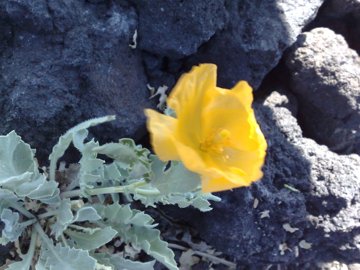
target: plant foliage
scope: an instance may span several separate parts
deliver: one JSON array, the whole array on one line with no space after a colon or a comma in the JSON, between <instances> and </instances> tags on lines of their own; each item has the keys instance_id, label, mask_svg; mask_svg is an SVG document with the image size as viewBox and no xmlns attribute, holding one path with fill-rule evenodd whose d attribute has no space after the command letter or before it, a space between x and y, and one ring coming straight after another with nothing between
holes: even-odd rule
<instances>
[{"instance_id":1,"label":"plant foliage","mask_svg":"<svg viewBox=\"0 0 360 270\"><path fill-rule=\"evenodd\" d=\"M35 151L13 131L5 136L0 136L0 219L4 225L1 231L0 244L4 245L11 242L21 242L23 250L27 250L26 254L18 254L18 259L7 266L7 270L47 270L82 269L95 270L125 269L132 270L148 270L154 268L155 261L142 262L125 258L120 250L116 250L115 241L141 250L170 269L178 269L173 252L162 239L152 217L144 212L133 207L135 201L154 208L158 204L170 204L182 207L192 206L202 211L211 211L209 200L220 200L215 195L201 193L199 176L186 170L180 162L164 163L146 149L136 144L130 139L121 139L117 142L100 145L96 140L87 140L89 127L113 120L113 115L86 121L76 126L61 136L49 157L50 165L48 172L40 171L35 156ZM80 151L81 157L78 166L73 166L74 170L68 173L57 169L59 161L71 143Z\"/></svg>"}]
</instances>

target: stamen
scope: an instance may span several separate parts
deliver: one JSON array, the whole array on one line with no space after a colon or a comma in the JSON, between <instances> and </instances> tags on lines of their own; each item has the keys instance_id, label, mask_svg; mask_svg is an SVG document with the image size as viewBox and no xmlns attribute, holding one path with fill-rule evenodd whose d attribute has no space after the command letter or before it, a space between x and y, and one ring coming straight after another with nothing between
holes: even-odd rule
<instances>
[{"instance_id":1,"label":"stamen","mask_svg":"<svg viewBox=\"0 0 360 270\"><path fill-rule=\"evenodd\" d=\"M229 159L229 155L225 154L224 147L228 146L230 143L230 137L231 133L226 129L222 129L217 131L210 134L205 140L201 141L199 145L199 149L204 152L210 153L218 155L222 155L222 158L225 160Z\"/></svg>"}]
</instances>

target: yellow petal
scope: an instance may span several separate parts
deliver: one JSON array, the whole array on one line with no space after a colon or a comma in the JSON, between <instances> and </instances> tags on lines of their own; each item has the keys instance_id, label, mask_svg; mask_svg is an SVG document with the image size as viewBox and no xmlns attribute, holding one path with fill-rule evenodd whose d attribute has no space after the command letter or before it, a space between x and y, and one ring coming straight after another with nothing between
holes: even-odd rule
<instances>
[{"instance_id":1,"label":"yellow petal","mask_svg":"<svg viewBox=\"0 0 360 270\"><path fill-rule=\"evenodd\" d=\"M179 156L175 144L176 140L174 136L174 132L176 128L177 124L177 119L159 113L151 109L146 109L145 114L148 119L147 123L147 127L150 132L151 139L151 143L153 147L155 152L161 160L165 161L170 160L178 160Z\"/></svg>"},{"instance_id":2,"label":"yellow petal","mask_svg":"<svg viewBox=\"0 0 360 270\"><path fill-rule=\"evenodd\" d=\"M237 83L231 90L243 104L245 107L246 108L250 108L252 104L253 100L252 89L249 84L245 81L241 81Z\"/></svg>"},{"instance_id":3,"label":"yellow petal","mask_svg":"<svg viewBox=\"0 0 360 270\"><path fill-rule=\"evenodd\" d=\"M181 76L171 93L167 101L168 106L174 110L179 121L177 127L182 138L184 140L189 144L199 141L200 138L202 110L210 100L209 95L211 95L211 91L208 91L216 87L216 65L210 64L204 64L194 67L190 72Z\"/></svg>"},{"instance_id":4,"label":"yellow petal","mask_svg":"<svg viewBox=\"0 0 360 270\"><path fill-rule=\"evenodd\" d=\"M251 104L253 98L251 89L245 81L237 85L233 90L228 90L217 88L212 98L214 98L203 111L202 120L203 118L202 127L202 138L218 130L225 129L229 131L231 139L234 145L239 149L250 151L258 148L259 135L263 136L257 124ZM266 143L264 139L261 140Z\"/></svg>"},{"instance_id":5,"label":"yellow petal","mask_svg":"<svg viewBox=\"0 0 360 270\"><path fill-rule=\"evenodd\" d=\"M213 64L201 64L201 65L193 67L191 71L181 76L172 91L167 101L168 106L174 110L175 110L177 116L183 112L192 109L199 111L193 107L199 107L205 101L204 99L209 89L216 87L216 73L217 67Z\"/></svg>"},{"instance_id":6,"label":"yellow petal","mask_svg":"<svg viewBox=\"0 0 360 270\"><path fill-rule=\"evenodd\" d=\"M218 173L206 174L202 174L202 192L214 192L227 190L240 187L244 187L248 186L255 181L259 180L263 177L263 173L259 168L255 171L251 172L251 176L247 174L239 168L233 167L222 171L218 169ZM217 174L220 174L224 176L216 177ZM254 166L251 167L254 168Z\"/></svg>"},{"instance_id":7,"label":"yellow petal","mask_svg":"<svg viewBox=\"0 0 360 270\"><path fill-rule=\"evenodd\" d=\"M202 158L202 153L197 149L193 149L193 148L186 145L179 141L176 143L176 147L181 160L184 164L185 167L191 171L202 174L200 173L207 170L208 165L204 163L203 156Z\"/></svg>"},{"instance_id":8,"label":"yellow petal","mask_svg":"<svg viewBox=\"0 0 360 270\"><path fill-rule=\"evenodd\" d=\"M232 182L227 179L223 177L215 178L209 178L205 176L203 176L202 179L202 191L205 192L216 192L223 191L239 187L239 184L237 183Z\"/></svg>"}]
</instances>

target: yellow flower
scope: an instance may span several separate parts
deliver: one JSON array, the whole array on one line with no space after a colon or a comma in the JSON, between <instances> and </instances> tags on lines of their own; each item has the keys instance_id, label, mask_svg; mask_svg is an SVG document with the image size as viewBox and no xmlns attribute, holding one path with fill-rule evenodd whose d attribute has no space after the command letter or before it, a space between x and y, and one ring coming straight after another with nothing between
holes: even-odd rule
<instances>
[{"instance_id":1,"label":"yellow flower","mask_svg":"<svg viewBox=\"0 0 360 270\"><path fill-rule=\"evenodd\" d=\"M183 75L177 83L167 101L167 105L176 112L176 118L162 114L150 109L146 109L145 113L148 118L147 125L151 135L152 144L155 152L161 160L181 160L186 168L201 175L202 181L202 191L207 192L220 191L249 185L263 176L261 168L264 162L267 145L264 137L257 123L251 106L253 99L251 88L246 81L241 81L231 90L223 89L216 86L216 65L210 64L203 64L194 68L188 73Z\"/></svg>"}]
</instances>

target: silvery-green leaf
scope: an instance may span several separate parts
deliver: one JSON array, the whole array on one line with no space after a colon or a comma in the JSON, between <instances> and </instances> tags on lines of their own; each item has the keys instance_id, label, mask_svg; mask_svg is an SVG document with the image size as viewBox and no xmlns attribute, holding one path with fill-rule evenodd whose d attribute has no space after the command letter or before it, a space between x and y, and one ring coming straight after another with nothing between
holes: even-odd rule
<instances>
[{"instance_id":1,"label":"silvery-green leaf","mask_svg":"<svg viewBox=\"0 0 360 270\"><path fill-rule=\"evenodd\" d=\"M93 230L93 233L86 233L79 231L68 229L64 232L69 236L70 236L73 241L75 241L75 247L81 249L88 250L92 250L100 247L111 241L116 235L117 231L108 226L109 227L101 228L97 228Z\"/></svg>"},{"instance_id":2,"label":"silvery-green leaf","mask_svg":"<svg viewBox=\"0 0 360 270\"><path fill-rule=\"evenodd\" d=\"M140 248L163 264L171 270L178 270L174 257L174 253L160 237L160 231L154 228L153 219L145 213L137 210L131 209L129 205L120 205L116 203L111 205L104 205L98 204L94 206L99 214L107 221L103 224L109 225L117 231L119 237L121 237L123 241L128 242L135 246Z\"/></svg>"},{"instance_id":3,"label":"silvery-green leaf","mask_svg":"<svg viewBox=\"0 0 360 270\"><path fill-rule=\"evenodd\" d=\"M1 220L4 224L5 225L3 230L2 231L2 237L12 242L18 239L22 233L24 231L25 227L21 226L19 220L19 214L16 212L11 211L11 210L6 208L2 210L1 215Z\"/></svg>"},{"instance_id":4,"label":"silvery-green leaf","mask_svg":"<svg viewBox=\"0 0 360 270\"><path fill-rule=\"evenodd\" d=\"M4 245L6 245L10 242L12 242L10 240L5 237L1 236L0 239L0 245L6 246Z\"/></svg>"},{"instance_id":5,"label":"silvery-green leaf","mask_svg":"<svg viewBox=\"0 0 360 270\"><path fill-rule=\"evenodd\" d=\"M82 153L83 142L87 135L87 131L86 130L92 126L95 126L115 119L115 116L106 116L103 117L91 119L80 124L74 127L67 131L64 135L60 137L58 142L53 148L52 152L49 157L50 163L50 180L55 180L55 175L56 165L59 158L64 154L66 150L69 146L72 141L75 145Z\"/></svg>"},{"instance_id":6,"label":"silvery-green leaf","mask_svg":"<svg viewBox=\"0 0 360 270\"><path fill-rule=\"evenodd\" d=\"M95 270L96 260L90 256L88 252L83 250L67 247L60 246L59 244L55 246L49 246L42 243L41 250L39 258L35 267L36 270Z\"/></svg>"},{"instance_id":7,"label":"silvery-green leaf","mask_svg":"<svg viewBox=\"0 0 360 270\"><path fill-rule=\"evenodd\" d=\"M19 185L14 189L15 193L20 197L27 197L31 199L38 200L46 203L53 198L55 202L59 202L60 199L58 195L59 195L58 183L54 181L47 181L46 176L38 173L34 177L31 181L26 182Z\"/></svg>"},{"instance_id":8,"label":"silvery-green leaf","mask_svg":"<svg viewBox=\"0 0 360 270\"><path fill-rule=\"evenodd\" d=\"M5 136L0 136L0 186L11 188L19 184L30 180L32 176L37 170L36 163L34 159L34 153L30 146L22 141L20 136L19 136L13 131Z\"/></svg>"},{"instance_id":9,"label":"silvery-green leaf","mask_svg":"<svg viewBox=\"0 0 360 270\"><path fill-rule=\"evenodd\" d=\"M73 214L71 210L71 203L69 199L65 199L67 200L61 200L60 204L57 206L56 211L56 222L52 225L51 230L52 228L52 234L54 234L56 238L58 238L68 226L68 225L72 223L73 219Z\"/></svg>"},{"instance_id":10,"label":"silvery-green leaf","mask_svg":"<svg viewBox=\"0 0 360 270\"><path fill-rule=\"evenodd\" d=\"M4 205L10 202L15 202L19 200L19 198L13 193L15 192L5 189L1 189L0 187L0 206L3 205Z\"/></svg>"},{"instance_id":11,"label":"silvery-green leaf","mask_svg":"<svg viewBox=\"0 0 360 270\"><path fill-rule=\"evenodd\" d=\"M97 261L104 265L107 265L112 267L112 269L116 270L120 270L124 269L129 270L152 270L154 269L155 261L144 262L134 261L133 261L126 259L119 255L114 254L94 253L96 254L91 254Z\"/></svg>"},{"instance_id":12,"label":"silvery-green leaf","mask_svg":"<svg viewBox=\"0 0 360 270\"><path fill-rule=\"evenodd\" d=\"M38 170L38 166L36 161L34 158L34 152L29 145L23 142L20 137L14 131L5 136L0 136L0 187L13 191L20 198L24 198L26 197L43 201L45 200L54 199L59 193L56 182L49 182L44 175L40 174Z\"/></svg>"},{"instance_id":13,"label":"silvery-green leaf","mask_svg":"<svg viewBox=\"0 0 360 270\"><path fill-rule=\"evenodd\" d=\"M91 206L84 206L78 210L73 221L72 220L73 224L75 222L92 221L95 221L101 219L101 216L99 216L96 210Z\"/></svg>"},{"instance_id":14,"label":"silvery-green leaf","mask_svg":"<svg viewBox=\"0 0 360 270\"><path fill-rule=\"evenodd\" d=\"M120 183L124 178L123 171L117 166L116 162L112 162L111 164L107 165L104 166L104 178L107 180L111 180L114 182Z\"/></svg>"},{"instance_id":15,"label":"silvery-green leaf","mask_svg":"<svg viewBox=\"0 0 360 270\"><path fill-rule=\"evenodd\" d=\"M167 195L163 195L152 186L153 185L148 184L138 189L136 193L133 194L133 198L136 200L140 200L145 206L151 206L156 207L156 205L160 203L166 205L177 205L181 208L185 208L189 206L193 206L203 212L206 212L212 210L211 206L210 201L214 201L217 202L222 200L220 198L210 193L203 193L201 190L193 192L181 193L172 193Z\"/></svg>"},{"instance_id":16,"label":"silvery-green leaf","mask_svg":"<svg viewBox=\"0 0 360 270\"><path fill-rule=\"evenodd\" d=\"M137 262L129 260L126 259L118 255L112 255L110 259L110 262L114 265L115 269L119 269L136 270L150 270L154 269L155 261L143 262Z\"/></svg>"},{"instance_id":17,"label":"silvery-green leaf","mask_svg":"<svg viewBox=\"0 0 360 270\"><path fill-rule=\"evenodd\" d=\"M140 145L136 145L132 139L126 138L122 138L124 139L120 139L118 143L108 143L98 147L94 149L97 153L106 155L114 160L121 161L127 164L132 164L136 162L140 159L142 160L146 160L149 153L150 153L148 149L144 148L143 149Z\"/></svg>"},{"instance_id":18,"label":"silvery-green leaf","mask_svg":"<svg viewBox=\"0 0 360 270\"><path fill-rule=\"evenodd\" d=\"M82 153L82 157L79 162L80 166L79 175L79 181L80 189L85 197L87 190L97 186L97 183L103 180L104 169L104 165L105 161L104 161L95 157L97 154L92 150L99 145L98 142L92 141L88 142L84 145Z\"/></svg>"},{"instance_id":19,"label":"silvery-green leaf","mask_svg":"<svg viewBox=\"0 0 360 270\"><path fill-rule=\"evenodd\" d=\"M201 180L199 175L192 172L188 170L184 167L182 163L178 162L171 162L169 167L166 163L161 161L154 155L151 156L152 164L151 163L152 172L151 183L162 193L160 194L167 195L173 193L183 193L190 192L195 190L201 186ZM168 168L165 170L166 166Z\"/></svg>"},{"instance_id":20,"label":"silvery-green leaf","mask_svg":"<svg viewBox=\"0 0 360 270\"><path fill-rule=\"evenodd\" d=\"M124 139L120 139L118 143L110 143L94 148L94 150L99 154L107 155L109 157L113 159L119 169L123 169L128 171L128 180L142 178L147 177L150 171L150 161L148 158L149 154L149 150L138 145L137 146L132 139Z\"/></svg>"}]
</instances>

